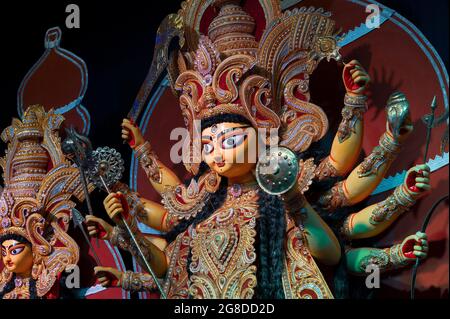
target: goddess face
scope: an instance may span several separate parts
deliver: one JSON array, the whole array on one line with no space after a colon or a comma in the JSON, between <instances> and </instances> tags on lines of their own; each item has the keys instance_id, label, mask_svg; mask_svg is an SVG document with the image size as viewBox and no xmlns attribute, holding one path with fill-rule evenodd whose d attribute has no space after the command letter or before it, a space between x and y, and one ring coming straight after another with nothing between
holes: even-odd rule
<instances>
[{"instance_id":1,"label":"goddess face","mask_svg":"<svg viewBox=\"0 0 450 319\"><path fill-rule=\"evenodd\" d=\"M257 134L254 128L246 124L223 122L207 128L202 131L202 156L203 160L209 167L220 175L229 178L234 178L248 174L256 166L257 156Z\"/></svg>"},{"instance_id":2,"label":"goddess face","mask_svg":"<svg viewBox=\"0 0 450 319\"><path fill-rule=\"evenodd\" d=\"M28 277L31 275L31 271L33 264L33 256L31 246L27 243L23 243L16 240L10 239L11 240L6 240L1 244L2 260L4 265L10 272L15 273L23 277Z\"/></svg>"}]
</instances>

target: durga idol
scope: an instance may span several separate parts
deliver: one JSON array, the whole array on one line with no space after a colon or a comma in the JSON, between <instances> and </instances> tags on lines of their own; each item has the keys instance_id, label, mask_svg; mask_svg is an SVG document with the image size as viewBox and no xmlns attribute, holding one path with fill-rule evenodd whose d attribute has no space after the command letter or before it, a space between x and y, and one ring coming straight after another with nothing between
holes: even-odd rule
<instances>
[{"instance_id":1,"label":"durga idol","mask_svg":"<svg viewBox=\"0 0 450 319\"><path fill-rule=\"evenodd\" d=\"M129 251L144 265L120 218L124 216L155 274L161 281L167 298L333 298L333 294L317 265L336 265L341 259L343 250L336 235L318 213L318 209L332 211L343 206L352 206L367 198L383 177L411 129L408 104L401 94L394 95L388 103L388 110L400 109L388 122L378 148L352 171L361 150L363 119L369 75L356 60L344 66L343 79L347 93L344 100L343 118L329 155L326 159L315 158L311 149L328 131L328 119L324 110L310 101L309 78L323 58L338 58L334 24L329 14L320 9L303 8L282 14L278 1L260 1L265 13L267 27L258 42L254 37L255 21L235 0L212 1L219 13L209 25L207 36L198 34L195 27L205 9L212 2L194 0L185 2L177 17L183 23L186 41L169 68L172 87L178 96L182 114L190 134L191 152L183 164L194 176L190 183L183 183L157 156L135 125L126 118L122 124L122 138L130 142L153 187L162 196L162 205L142 198L135 209L128 209L121 199L122 193L113 193L106 197L103 205L116 226L95 217L88 217L90 235L109 240L115 245ZM379 213L383 203L371 206L356 214L343 230L347 237L368 237L385 229L403 212L407 210L429 187L428 168L421 165L410 170L414 177L395 191L392 200L396 203L389 216ZM278 138L277 144L296 153L297 159L289 162L283 153L272 155L287 163L279 173L288 177L295 173L295 186L283 195L275 195L265 191L255 176L257 162L274 143L269 134L275 130ZM154 291L157 285L149 274L128 272L123 273L111 268L96 267L99 280L103 286L118 286L130 291ZM423 233L407 240L418 244L399 245L396 249L381 251L389 257L385 269L402 266L414 261L416 256L425 256L427 242ZM310 186L318 181L337 176L348 177L327 192L312 195ZM148 239L138 229L137 220L164 233L164 239ZM200 161L195 160L195 144L202 144ZM263 150L255 160L251 160L254 148ZM372 254L373 249L357 254L357 258ZM197 122L201 123L199 136L195 135ZM377 212L378 218L371 224L371 216Z\"/></svg>"}]
</instances>

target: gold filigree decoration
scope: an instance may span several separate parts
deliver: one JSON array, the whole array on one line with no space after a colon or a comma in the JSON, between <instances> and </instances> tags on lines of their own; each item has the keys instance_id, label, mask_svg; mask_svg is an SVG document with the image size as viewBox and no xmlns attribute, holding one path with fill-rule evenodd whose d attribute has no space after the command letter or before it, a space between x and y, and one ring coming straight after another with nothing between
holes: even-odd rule
<instances>
[{"instance_id":1,"label":"gold filigree decoration","mask_svg":"<svg viewBox=\"0 0 450 319\"><path fill-rule=\"evenodd\" d=\"M258 210L255 190L252 190L240 197L238 201L234 199L225 202L223 206L212 216L198 225L192 232L192 256L190 270L192 274L191 278L190 293L195 298L215 299L220 298L226 299L249 298L253 296L253 289L256 285L256 268L253 264L256 259L254 244L256 234L255 225Z\"/></svg>"},{"instance_id":2,"label":"gold filigree decoration","mask_svg":"<svg viewBox=\"0 0 450 319\"><path fill-rule=\"evenodd\" d=\"M295 96L295 91L301 90L301 86L304 82L299 79L294 79L288 82L284 91L285 112L281 118L283 125L283 130L281 134L281 145L285 146L293 150L302 152L309 148L310 145L324 136L328 129L328 121L327 117L321 108L309 102L303 101Z\"/></svg>"},{"instance_id":3,"label":"gold filigree decoration","mask_svg":"<svg viewBox=\"0 0 450 319\"><path fill-rule=\"evenodd\" d=\"M194 217L201 211L208 200L211 193L215 193L219 187L221 178L215 171L211 170L201 176L198 181L192 179L190 184L187 187L183 184L172 187L168 186L161 195L164 206L172 216L176 216L180 219L189 219Z\"/></svg>"},{"instance_id":4,"label":"gold filigree decoration","mask_svg":"<svg viewBox=\"0 0 450 319\"><path fill-rule=\"evenodd\" d=\"M297 178L298 182L298 189L301 195L302 194L303 194L309 190L309 186L312 184L312 180L313 180L315 176L316 166L314 163L314 159L310 158L305 161L304 162L302 158L299 162L299 173Z\"/></svg>"},{"instance_id":5,"label":"gold filigree decoration","mask_svg":"<svg viewBox=\"0 0 450 319\"><path fill-rule=\"evenodd\" d=\"M327 299L334 298L327 284L314 260L310 254L307 245L306 238L300 229L294 225L294 222L289 216L288 221L288 228L285 252L285 265L282 278L285 295L287 299Z\"/></svg>"},{"instance_id":6,"label":"gold filigree decoration","mask_svg":"<svg viewBox=\"0 0 450 319\"><path fill-rule=\"evenodd\" d=\"M189 278L187 270L187 260L190 249L190 243L191 239L187 230L185 232L177 236L176 240L167 247L165 251L166 255L171 257L167 273L166 281L163 288L168 298L173 299L189 299Z\"/></svg>"}]
</instances>

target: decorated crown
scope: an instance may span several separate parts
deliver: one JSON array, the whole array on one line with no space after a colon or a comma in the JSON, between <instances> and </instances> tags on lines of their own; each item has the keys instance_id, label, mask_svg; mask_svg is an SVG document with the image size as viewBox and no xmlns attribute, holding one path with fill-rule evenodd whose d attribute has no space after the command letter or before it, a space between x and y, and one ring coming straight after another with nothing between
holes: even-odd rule
<instances>
[{"instance_id":1,"label":"decorated crown","mask_svg":"<svg viewBox=\"0 0 450 319\"><path fill-rule=\"evenodd\" d=\"M75 205L72 196L80 201L85 200L78 169L72 166L65 158L61 150L58 130L64 119L61 115L57 115L53 111L45 112L42 106L31 106L26 110L22 121L14 119L11 125L3 131L1 137L8 145L6 156L0 160L0 164L3 170L4 188L0 196L0 237L9 234L19 235L31 242L34 258L34 265L32 271L33 278L37 280L36 286L38 296L44 296L52 287L57 277L67 266L78 263L79 251L77 244L67 233L71 216L71 210ZM10 281L12 275L5 267L0 276L0 285Z\"/></svg>"},{"instance_id":2,"label":"decorated crown","mask_svg":"<svg viewBox=\"0 0 450 319\"><path fill-rule=\"evenodd\" d=\"M261 0L259 3L264 13L265 30L258 40L254 35L258 22L241 7L239 0L189 0L184 2L174 21L183 21L177 25L183 30L183 46L169 68L169 76L173 88L178 94L183 117L191 135L192 142L195 121L222 114L238 114L244 116L257 128L279 129L280 145L287 147L294 151L304 152L311 144L324 136L328 129L328 118L320 107L310 102L309 77L322 59L340 59L334 28L335 24L330 14L319 9L305 7L282 13L279 2L275 0ZM211 14L211 5L219 12L208 25L207 35L201 35L200 26L205 24L206 16ZM186 167L193 173L198 172L198 165L185 162Z\"/></svg>"}]
</instances>

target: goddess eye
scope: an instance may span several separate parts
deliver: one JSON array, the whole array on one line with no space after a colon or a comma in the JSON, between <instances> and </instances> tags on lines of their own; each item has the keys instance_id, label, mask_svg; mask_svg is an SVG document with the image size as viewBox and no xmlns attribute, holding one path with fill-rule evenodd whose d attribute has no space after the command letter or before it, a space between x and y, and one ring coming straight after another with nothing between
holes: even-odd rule
<instances>
[{"instance_id":1,"label":"goddess eye","mask_svg":"<svg viewBox=\"0 0 450 319\"><path fill-rule=\"evenodd\" d=\"M5 257L7 255L6 251L2 249L2 253L1 251L3 257Z\"/></svg>"},{"instance_id":2,"label":"goddess eye","mask_svg":"<svg viewBox=\"0 0 450 319\"><path fill-rule=\"evenodd\" d=\"M246 135L244 134L237 134L225 139L224 140L222 143L222 148L225 149L230 149L239 146L245 139Z\"/></svg>"},{"instance_id":3,"label":"goddess eye","mask_svg":"<svg viewBox=\"0 0 450 319\"><path fill-rule=\"evenodd\" d=\"M12 250L11 251L11 255L17 255L21 253L24 249L24 247L19 247L17 248L16 248Z\"/></svg>"},{"instance_id":4,"label":"goddess eye","mask_svg":"<svg viewBox=\"0 0 450 319\"><path fill-rule=\"evenodd\" d=\"M210 144L208 143L203 145L203 150L205 154L210 154L213 150L213 146Z\"/></svg>"}]
</instances>

